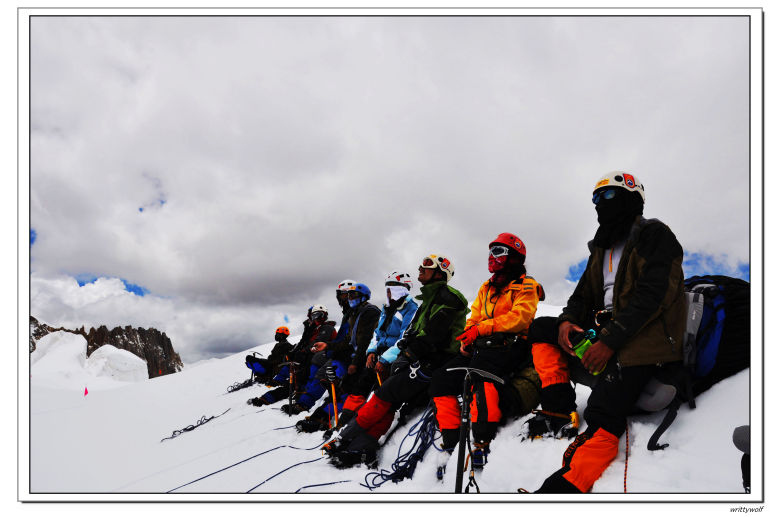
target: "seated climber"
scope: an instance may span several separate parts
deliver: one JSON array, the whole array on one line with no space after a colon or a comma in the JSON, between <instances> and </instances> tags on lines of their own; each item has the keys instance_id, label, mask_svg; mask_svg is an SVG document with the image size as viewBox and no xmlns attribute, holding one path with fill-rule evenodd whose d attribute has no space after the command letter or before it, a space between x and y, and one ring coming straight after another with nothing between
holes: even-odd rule
<instances>
[{"instance_id":1,"label":"seated climber","mask_svg":"<svg viewBox=\"0 0 780 517\"><path fill-rule=\"evenodd\" d=\"M552 399L558 399L555 412L565 414L572 409L573 389L569 383L568 356L575 356L573 337L597 325L595 341L580 358L585 369L598 377L592 388L584 414L588 428L576 437L564 454L563 466L548 477L536 492L541 493L587 493L617 455L620 436L625 432L627 421L645 387L657 372L660 364L679 362L682 358L682 343L687 314L682 271L683 251L673 232L662 222L642 217L645 199L644 187L632 173L612 172L601 178L591 192L599 226L589 247L591 254L584 272L557 321L550 340L537 350L538 344L534 344L534 361L543 383L542 408L550 407ZM553 430L565 420L552 417L548 426Z\"/></svg>"},{"instance_id":2,"label":"seated climber","mask_svg":"<svg viewBox=\"0 0 780 517\"><path fill-rule=\"evenodd\" d=\"M295 363L291 369L291 364L283 365L273 379L279 386L261 396L247 400L248 404L259 406L270 404L289 398L291 394L290 390L297 391L308 379L311 373L311 363L313 355L311 348L314 343L326 341L334 339L336 335L335 322L328 320L328 312L326 307L318 304L309 308L307 319L303 322L304 331L300 340L287 354L291 362Z\"/></svg>"},{"instance_id":3,"label":"seated climber","mask_svg":"<svg viewBox=\"0 0 780 517\"><path fill-rule=\"evenodd\" d=\"M375 462L379 438L386 433L392 423L395 412L402 403L412 401L422 396L426 398L432 372L456 354L458 345L454 337L462 332L467 310L467 301L460 292L447 284L455 273L451 261L444 256L430 255L423 259L419 269L418 281L422 284L421 295L416 298L422 301L404 335L396 344L400 352L398 358L392 365L391 374L358 411L356 416L329 442L323 446L335 465L344 467L363 462L369 464Z\"/></svg>"},{"instance_id":4,"label":"seated climber","mask_svg":"<svg viewBox=\"0 0 780 517\"><path fill-rule=\"evenodd\" d=\"M355 409L343 410L343 399L351 398L349 406L361 405L374 386L386 379L389 374L389 366L397 354L397 347L394 353L389 351L409 326L418 306L410 294L412 286L411 276L407 273L400 273L395 271L388 275L385 281L387 300L383 307L373 338L366 351L366 365L351 393L345 393L340 389L341 396L337 402L342 404L339 424L342 425L352 417ZM312 432L330 429L333 413L332 395L309 416L297 423L296 428L302 432Z\"/></svg>"},{"instance_id":5,"label":"seated climber","mask_svg":"<svg viewBox=\"0 0 780 517\"><path fill-rule=\"evenodd\" d=\"M528 328L535 315L541 294L541 287L532 277L527 276L525 267L526 249L521 239L511 233L501 233L489 245L488 269L492 276L481 287L471 307L471 313L465 324L465 331L456 338L461 342L459 354L433 372L430 391L436 407L436 418L442 434L442 448L445 452L440 461L441 466L459 443L460 433L461 407L456 395L462 394L466 371L461 369L452 371L447 369L463 367L476 368L502 378L518 366L514 353L518 338L525 339ZM496 384L482 377L471 377L473 397L470 410L474 443L471 459L474 468L481 468L486 463L491 440L495 437L502 414L499 404L499 391Z\"/></svg>"},{"instance_id":6,"label":"seated climber","mask_svg":"<svg viewBox=\"0 0 780 517\"><path fill-rule=\"evenodd\" d=\"M312 374L302 390L291 404L282 405L282 410L289 414L298 414L304 411L309 411L331 385L325 373L330 368L341 381L341 388L348 394L357 381L366 361L365 352L370 341L380 315L380 310L369 302L371 291L365 284L357 283L347 291L347 299L351 310L348 319L349 330L343 341L337 342L320 341L312 345L313 356L311 362Z\"/></svg>"},{"instance_id":7,"label":"seated climber","mask_svg":"<svg viewBox=\"0 0 780 517\"><path fill-rule=\"evenodd\" d=\"M274 338L276 342L271 352L267 358L259 357L252 354L246 356L245 363L248 368L252 371L254 381L264 383L273 383L273 377L277 372L278 367L283 363L289 360L288 355L293 346L287 339L290 334L289 328L285 326L281 326L276 329Z\"/></svg>"}]
</instances>

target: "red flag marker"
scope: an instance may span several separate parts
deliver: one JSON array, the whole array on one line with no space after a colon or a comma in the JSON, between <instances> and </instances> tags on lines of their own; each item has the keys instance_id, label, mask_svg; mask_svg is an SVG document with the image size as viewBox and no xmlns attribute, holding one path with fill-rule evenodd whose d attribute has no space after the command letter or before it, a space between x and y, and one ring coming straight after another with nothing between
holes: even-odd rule
<instances>
[{"instance_id":1,"label":"red flag marker","mask_svg":"<svg viewBox=\"0 0 780 517\"><path fill-rule=\"evenodd\" d=\"M84 394L85 397L88 393L87 387L85 387Z\"/></svg>"},{"instance_id":2,"label":"red flag marker","mask_svg":"<svg viewBox=\"0 0 780 517\"><path fill-rule=\"evenodd\" d=\"M158 375L161 375L162 373L161 369L158 370Z\"/></svg>"}]
</instances>

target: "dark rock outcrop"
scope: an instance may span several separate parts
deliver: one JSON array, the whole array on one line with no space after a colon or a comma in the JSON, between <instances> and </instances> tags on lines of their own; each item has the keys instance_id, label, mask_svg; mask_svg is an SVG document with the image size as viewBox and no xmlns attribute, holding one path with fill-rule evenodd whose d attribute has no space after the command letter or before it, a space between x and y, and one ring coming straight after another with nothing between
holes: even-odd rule
<instances>
[{"instance_id":1,"label":"dark rock outcrop","mask_svg":"<svg viewBox=\"0 0 780 517\"><path fill-rule=\"evenodd\" d=\"M30 316L30 352L35 351L35 343L44 336L52 332L61 331L82 335L87 340L87 358L100 347L107 344L130 352L146 361L149 378L177 372L182 370L183 364L179 355L173 348L171 341L165 333L153 328L116 327L110 331L105 325L85 331L84 327L74 330L62 328L54 328Z\"/></svg>"}]
</instances>

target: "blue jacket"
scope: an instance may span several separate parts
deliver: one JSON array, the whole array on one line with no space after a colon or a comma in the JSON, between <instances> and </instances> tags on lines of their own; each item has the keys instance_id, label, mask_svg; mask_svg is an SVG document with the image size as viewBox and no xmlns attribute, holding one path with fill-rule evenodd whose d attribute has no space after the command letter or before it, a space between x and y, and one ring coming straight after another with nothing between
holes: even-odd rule
<instances>
[{"instance_id":1,"label":"blue jacket","mask_svg":"<svg viewBox=\"0 0 780 517\"><path fill-rule=\"evenodd\" d=\"M395 345L396 341L400 338L409 326L417 310L418 306L411 295L407 295L403 302L392 316L387 328L383 330L387 316L388 308L386 304L383 307L382 313L378 322L374 337L368 347L367 354L372 353L381 354L380 360L384 363L388 364L392 363L399 354L399 350Z\"/></svg>"}]
</instances>

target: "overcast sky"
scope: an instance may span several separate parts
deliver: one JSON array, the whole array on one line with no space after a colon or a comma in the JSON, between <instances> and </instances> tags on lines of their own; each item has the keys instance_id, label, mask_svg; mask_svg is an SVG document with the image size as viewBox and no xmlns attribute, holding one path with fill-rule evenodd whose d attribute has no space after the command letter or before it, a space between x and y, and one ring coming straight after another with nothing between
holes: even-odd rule
<instances>
[{"instance_id":1,"label":"overcast sky","mask_svg":"<svg viewBox=\"0 0 780 517\"><path fill-rule=\"evenodd\" d=\"M415 273L421 257L434 252L451 258L456 272L452 284L472 301L487 272L487 245L499 232L515 232L526 243L528 272L544 285L550 304L564 306L597 225L590 194L598 177L612 170L630 170L646 187L645 215L666 221L690 255L685 273L716 272L746 277L749 264L749 18L735 17L89 17L34 17L31 23L30 138L31 314L52 325L151 325L167 333L186 362L233 353L271 340L274 328L288 320L294 334L310 305L322 302L336 313L335 286L346 277L367 283L380 305L384 276L394 269ZM126 290L127 283L143 289L143 297Z\"/></svg>"}]
</instances>

